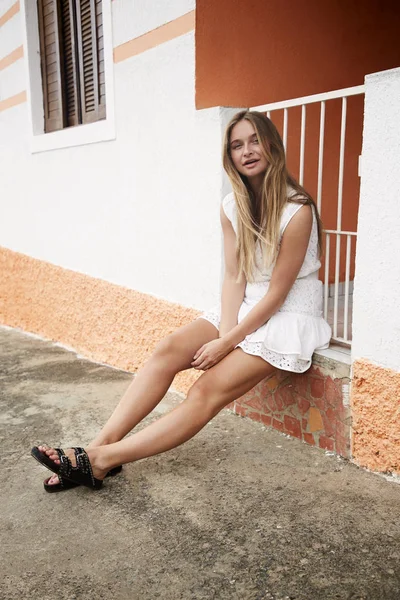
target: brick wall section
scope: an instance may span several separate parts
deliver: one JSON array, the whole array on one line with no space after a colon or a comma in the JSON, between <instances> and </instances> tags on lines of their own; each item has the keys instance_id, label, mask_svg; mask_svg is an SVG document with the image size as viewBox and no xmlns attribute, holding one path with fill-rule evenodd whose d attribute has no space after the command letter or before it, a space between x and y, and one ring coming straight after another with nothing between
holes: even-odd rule
<instances>
[{"instance_id":1,"label":"brick wall section","mask_svg":"<svg viewBox=\"0 0 400 600\"><path fill-rule=\"evenodd\" d=\"M248 417L319 448L331 451L350 459L350 409L348 401L348 388L350 380L350 367L346 364L319 356L314 357L313 366L304 374L296 374L280 371L264 380L249 392L227 407L242 417Z\"/></svg>"}]
</instances>

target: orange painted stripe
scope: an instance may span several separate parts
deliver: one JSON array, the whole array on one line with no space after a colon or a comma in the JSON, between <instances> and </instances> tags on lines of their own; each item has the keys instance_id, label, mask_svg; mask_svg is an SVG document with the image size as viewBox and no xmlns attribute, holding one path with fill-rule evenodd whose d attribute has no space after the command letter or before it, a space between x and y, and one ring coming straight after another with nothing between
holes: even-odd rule
<instances>
[{"instance_id":1,"label":"orange painted stripe","mask_svg":"<svg viewBox=\"0 0 400 600\"><path fill-rule=\"evenodd\" d=\"M2 26L16 14L20 11L20 2L18 1L13 5L11 6L9 10L0 17L0 27Z\"/></svg>"},{"instance_id":2,"label":"orange painted stripe","mask_svg":"<svg viewBox=\"0 0 400 600\"><path fill-rule=\"evenodd\" d=\"M18 60L23 57L23 46L20 46L13 51L2 59L0 61L0 71L5 68L9 66Z\"/></svg>"},{"instance_id":3,"label":"orange painted stripe","mask_svg":"<svg viewBox=\"0 0 400 600\"><path fill-rule=\"evenodd\" d=\"M176 19L127 42L119 46L114 49L114 62L117 63L144 52L191 31L195 29L195 12L194 10Z\"/></svg>"},{"instance_id":4,"label":"orange painted stripe","mask_svg":"<svg viewBox=\"0 0 400 600\"><path fill-rule=\"evenodd\" d=\"M17 94L2 101L0 101L0 112L20 104L26 102L27 98L26 90Z\"/></svg>"}]
</instances>

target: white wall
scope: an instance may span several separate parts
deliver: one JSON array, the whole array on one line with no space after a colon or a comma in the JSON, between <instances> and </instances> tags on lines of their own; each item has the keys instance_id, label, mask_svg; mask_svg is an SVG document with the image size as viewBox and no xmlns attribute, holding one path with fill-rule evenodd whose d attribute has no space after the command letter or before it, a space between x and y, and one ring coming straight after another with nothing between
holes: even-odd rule
<instances>
[{"instance_id":1,"label":"white wall","mask_svg":"<svg viewBox=\"0 0 400 600\"><path fill-rule=\"evenodd\" d=\"M116 0L113 4L113 25L114 45L117 46L126 42L179 17L195 9L195 0Z\"/></svg>"},{"instance_id":2,"label":"white wall","mask_svg":"<svg viewBox=\"0 0 400 600\"><path fill-rule=\"evenodd\" d=\"M382 366L400 371L400 166L400 68L366 76L365 114L361 170L361 184L354 298L353 336L352 359L366 358Z\"/></svg>"},{"instance_id":3,"label":"white wall","mask_svg":"<svg viewBox=\"0 0 400 600\"><path fill-rule=\"evenodd\" d=\"M220 280L221 239L219 217L222 184L221 153L221 111L217 108L196 112L194 104L194 35L193 31L114 66L115 94L116 139L112 141L30 154L28 108L26 103L0 113L0 159L2 170L0 245L61 266L182 304L202 309L216 303ZM111 4L119 16L114 22L115 38L123 39L125 32L118 34L122 5L128 12L132 4L124 0L119 0ZM139 22L143 15L143 2L135 2L139 13L127 12L126 22ZM0 84L16 88L10 68L0 73ZM193 8L193 2L177 1L178 12ZM21 34L14 31L10 51L21 44ZM160 2L152 2L155 21L159 22ZM170 19L175 11L167 11L165 18Z\"/></svg>"}]
</instances>

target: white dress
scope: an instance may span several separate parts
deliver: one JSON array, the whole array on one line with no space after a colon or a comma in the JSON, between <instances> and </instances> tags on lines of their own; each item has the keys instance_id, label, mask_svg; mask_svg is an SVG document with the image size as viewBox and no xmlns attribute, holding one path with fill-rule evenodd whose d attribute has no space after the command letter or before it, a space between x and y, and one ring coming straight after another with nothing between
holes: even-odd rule
<instances>
[{"instance_id":1,"label":"white dress","mask_svg":"<svg viewBox=\"0 0 400 600\"><path fill-rule=\"evenodd\" d=\"M318 272L321 266L318 254L318 236L317 221L314 213L311 234L305 258L296 280L281 308L263 325L237 345L246 353L259 356L272 365L280 369L300 373L306 371L311 365L314 350L327 348L331 337L331 328L322 316L322 282L318 280ZM246 283L245 294L238 315L238 322L245 318L250 311L266 294L274 266L267 269L263 266L260 246L256 252L256 260L255 283ZM237 209L233 193L229 193L223 200L223 209L237 234ZM290 220L303 205L298 203L288 202L283 211L280 228L281 238ZM221 305L200 315L219 329L221 309Z\"/></svg>"}]
</instances>

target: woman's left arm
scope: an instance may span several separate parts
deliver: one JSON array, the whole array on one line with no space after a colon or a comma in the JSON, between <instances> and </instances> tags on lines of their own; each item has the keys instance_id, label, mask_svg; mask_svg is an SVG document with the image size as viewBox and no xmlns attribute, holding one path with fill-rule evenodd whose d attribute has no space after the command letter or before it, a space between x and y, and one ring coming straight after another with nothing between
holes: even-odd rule
<instances>
[{"instance_id":1,"label":"woman's left arm","mask_svg":"<svg viewBox=\"0 0 400 600\"><path fill-rule=\"evenodd\" d=\"M313 222L313 208L309 205L305 205L297 211L289 223L282 237L279 253L272 274L267 294L258 302L244 319L221 339L225 339L227 345L233 349L251 333L267 322L274 313L278 311L284 302L298 275L304 261L308 246Z\"/></svg>"}]
</instances>

